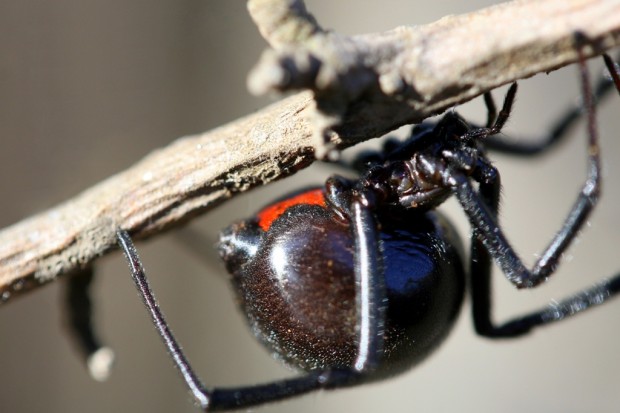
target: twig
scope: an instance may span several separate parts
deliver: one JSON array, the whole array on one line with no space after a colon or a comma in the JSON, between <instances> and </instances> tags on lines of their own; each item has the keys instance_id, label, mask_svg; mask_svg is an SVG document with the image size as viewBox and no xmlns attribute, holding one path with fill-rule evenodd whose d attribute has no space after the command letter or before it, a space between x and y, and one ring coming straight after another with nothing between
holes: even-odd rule
<instances>
[{"instance_id":1,"label":"twig","mask_svg":"<svg viewBox=\"0 0 620 413\"><path fill-rule=\"evenodd\" d=\"M355 36L345 36L323 30L307 12L301 0L249 0L248 7L262 34L275 49L266 51L249 77L249 88L255 93L308 89L314 91L317 107L314 118L316 157L323 157L333 146L346 145L380 135L397 126L418 122L427 117L504 84L577 61L574 35L579 33L589 40L594 55L617 43L619 34L620 4L614 1L578 0L530 0L505 3L470 14L446 17L430 25L402 27L386 32ZM387 117L389 126L387 131L382 119ZM365 125L359 123L360 118L366 120Z\"/></svg>"},{"instance_id":2,"label":"twig","mask_svg":"<svg viewBox=\"0 0 620 413\"><path fill-rule=\"evenodd\" d=\"M528 0L504 4L467 15L447 17L429 25L399 28L385 33L346 37L322 30L299 1L249 0L249 7L262 33L278 50L267 52L251 76L250 83L254 91L310 89L230 124L200 135L183 138L153 153L126 171L112 177L59 206L0 231L0 302L15 294L89 265L94 259L115 247L115 229L121 226L138 239L154 235L209 209L238 193L289 175L313 162L313 137L329 137L334 144L343 147L384 134L404 124L421 120L505 83L570 64L576 60L573 36L578 31L586 35L590 47L585 49L588 56L595 55L620 43L620 6L617 1Z\"/></svg>"}]
</instances>

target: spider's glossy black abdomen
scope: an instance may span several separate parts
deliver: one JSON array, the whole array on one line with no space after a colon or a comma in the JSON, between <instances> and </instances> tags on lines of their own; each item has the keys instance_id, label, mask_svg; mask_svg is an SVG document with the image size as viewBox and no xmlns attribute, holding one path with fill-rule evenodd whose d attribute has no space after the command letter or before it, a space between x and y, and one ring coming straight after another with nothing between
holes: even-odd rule
<instances>
[{"instance_id":1,"label":"spider's glossy black abdomen","mask_svg":"<svg viewBox=\"0 0 620 413\"><path fill-rule=\"evenodd\" d=\"M269 347L275 357L293 366L306 370L351 366L356 357L358 333L356 329L353 242L348 226L337 219L325 206L300 204L289 207L270 224L266 232L260 227L258 219L248 220L230 227L221 235L220 251L233 278L243 312L247 315L252 329L259 339ZM449 224L435 212L422 213L399 210L398 214L385 213L380 215L383 256L388 303L385 349L381 366L371 378L379 378L406 370L426 356L448 333L457 315L462 302L464 283L463 267L458 238Z\"/></svg>"}]
</instances>

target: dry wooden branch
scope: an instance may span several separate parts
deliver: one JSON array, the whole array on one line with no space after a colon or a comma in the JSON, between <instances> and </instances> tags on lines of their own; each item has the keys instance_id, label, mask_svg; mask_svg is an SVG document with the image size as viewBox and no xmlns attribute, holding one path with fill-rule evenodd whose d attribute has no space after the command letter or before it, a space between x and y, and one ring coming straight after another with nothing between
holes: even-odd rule
<instances>
[{"instance_id":1,"label":"dry wooden branch","mask_svg":"<svg viewBox=\"0 0 620 413\"><path fill-rule=\"evenodd\" d=\"M614 0L531 0L508 3L466 15L449 17L425 26L400 28L384 33L347 37L323 31L299 1L250 0L249 5L261 31L277 50L266 54L249 81L259 91L307 88L313 90L293 96L252 115L204 134L183 138L153 153L128 170L112 177L59 206L0 231L0 303L15 294L89 265L97 257L115 247L115 230L120 226L139 238L154 235L222 202L235 194L291 174L313 162L313 136L329 136L336 145L343 147L384 134L404 124L415 122L506 83L575 62L574 34L577 30L587 36L586 55L595 55L620 43L620 4ZM314 93L320 110L315 110Z\"/></svg>"},{"instance_id":2,"label":"dry wooden branch","mask_svg":"<svg viewBox=\"0 0 620 413\"><path fill-rule=\"evenodd\" d=\"M330 147L366 139L386 132L379 118L398 119L398 124L414 123L503 84L544 71L549 71L577 60L575 34L579 33L586 37L594 55L617 42L620 5L617 1L574 0L570 1L532 0L505 3L474 13L457 16L448 16L433 24L413 27L402 27L383 33L355 36L345 36L323 30L308 13L300 0L249 0L249 9L262 33L275 49L267 51L249 78L249 89L259 94L272 90L280 91L307 89L314 91L317 107L314 118L316 156L323 157ZM358 119L367 119L365 127L358 124Z\"/></svg>"}]
</instances>

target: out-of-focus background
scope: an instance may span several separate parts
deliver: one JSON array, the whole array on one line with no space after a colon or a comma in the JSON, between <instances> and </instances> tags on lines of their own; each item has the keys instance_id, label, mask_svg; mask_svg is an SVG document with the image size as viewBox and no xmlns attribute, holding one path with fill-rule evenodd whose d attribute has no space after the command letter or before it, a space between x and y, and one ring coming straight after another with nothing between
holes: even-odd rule
<instances>
[{"instance_id":1,"label":"out-of-focus background","mask_svg":"<svg viewBox=\"0 0 620 413\"><path fill-rule=\"evenodd\" d=\"M263 107L270 100L251 97L245 89L246 75L265 46L241 2L218 0L132 1L3 0L0 13L0 228L59 203L114 173L123 170L154 149L166 145L177 137L206 130ZM389 381L346 390L313 394L290 401L255 409L262 412L397 411L434 412L550 412L617 411L620 334L617 328L619 301L514 341L493 342L474 335L467 305L454 331L442 348L418 368ZM0 308L0 411L5 412L195 412L188 395L161 344L136 294L123 258L117 252L97 262L97 319L106 342L116 350L117 362L111 379L103 384L90 381L62 328L61 283L56 283ZM207 242L192 249L183 244L183 231L173 231L138 246L163 309L195 367L209 385L250 384L292 375L269 357L250 335L235 307L225 273L213 250L217 231L228 222L248 216L274 196L303 183L321 183L332 169L320 164L282 182L245 194L191 223L188 230L201 233ZM547 157L528 161L495 156L504 179L503 224L516 249L530 264L560 225L585 176L584 124L580 124L569 141ZM620 167L617 163L620 98L616 95L603 105L599 114L606 179L603 198L589 224L551 282L535 291L516 291L497 273L496 315L499 320L545 304L614 273L619 267L620 220L618 216ZM322 25L349 34L387 30L397 26L429 23L446 15L472 11L495 3L491 0L424 2L401 1L307 0L307 5ZM519 95L506 134L539 136L563 109L580 95L575 66L520 82ZM479 99L458 110L478 123L484 121L484 106ZM461 226L464 237L470 232L454 201L444 208ZM599 73L600 61L592 62L593 73ZM494 93L499 104L503 89Z\"/></svg>"}]
</instances>

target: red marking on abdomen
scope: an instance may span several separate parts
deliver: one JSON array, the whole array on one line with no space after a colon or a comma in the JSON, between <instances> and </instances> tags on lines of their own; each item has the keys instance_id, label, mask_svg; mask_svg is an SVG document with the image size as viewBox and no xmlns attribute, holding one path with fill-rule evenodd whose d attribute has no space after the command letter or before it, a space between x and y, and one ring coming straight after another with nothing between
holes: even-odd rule
<instances>
[{"instance_id":1,"label":"red marking on abdomen","mask_svg":"<svg viewBox=\"0 0 620 413\"><path fill-rule=\"evenodd\" d=\"M319 205L325 207L325 199L321 188L313 189L283 200L267 207L262 210L257 214L258 220L258 224L264 231L268 231L273 222L285 212L289 208L296 205Z\"/></svg>"}]
</instances>

